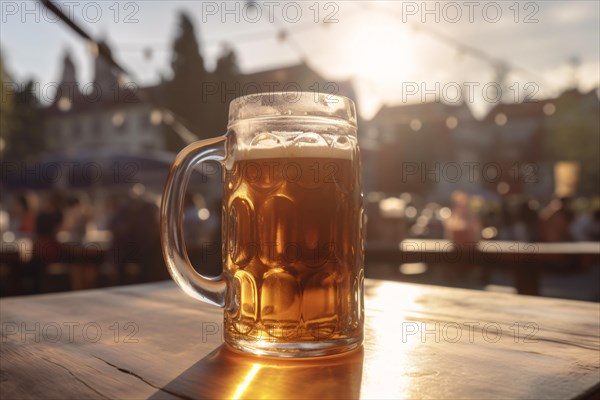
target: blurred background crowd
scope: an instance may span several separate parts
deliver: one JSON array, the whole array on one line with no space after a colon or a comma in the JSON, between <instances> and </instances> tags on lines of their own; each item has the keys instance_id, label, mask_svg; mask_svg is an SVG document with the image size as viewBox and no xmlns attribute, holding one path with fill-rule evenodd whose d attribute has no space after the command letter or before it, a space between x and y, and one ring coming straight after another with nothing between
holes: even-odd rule
<instances>
[{"instance_id":1,"label":"blurred background crowd","mask_svg":"<svg viewBox=\"0 0 600 400\"><path fill-rule=\"evenodd\" d=\"M2 155L0 218L2 260L0 264L0 295L18 295L154 281L168 278L160 250L158 213L163 183L174 154L191 141L215 136L226 132L228 103L237 96L276 89L323 91L352 97L360 107L362 99L352 79L335 79L303 57L290 65L247 73L240 67L235 47L223 46L211 69L207 67L193 13L179 13L176 32L169 53L171 73L152 84L139 85L127 80L111 61L118 58L108 39L94 44L90 57L92 81L84 85L69 49L60 55L60 67L50 95L39 81L15 78L15 72L0 58L2 86L0 151ZM386 102L372 116L359 118L359 142L362 153L364 201L367 217L366 276L510 291L514 283L502 268L490 269L483 261L456 280L446 271L460 271L460 261L450 268L443 262L403 263L394 259L382 260L377 251L397 248L406 240L449 242L457 245L482 242L554 243L583 242L582 254L597 253L600 239L600 139L598 86L581 88L579 63L575 57L567 63L571 78L561 89L544 97L514 99L504 96L477 116L466 101L452 103L429 95L411 102ZM185 233L192 261L214 276L220 272L220 211L221 179L219 167L196 172L186 201ZM581 258L561 269L558 278L549 262L540 294L598 301L600 272L597 258ZM492 62L495 82L506 93L510 93L509 64ZM294 42L285 26L275 32L278 42ZM195 136L187 138L175 123L183 122ZM153 59L151 46L144 51L144 58ZM468 55L468 46L458 49Z\"/></svg>"}]
</instances>

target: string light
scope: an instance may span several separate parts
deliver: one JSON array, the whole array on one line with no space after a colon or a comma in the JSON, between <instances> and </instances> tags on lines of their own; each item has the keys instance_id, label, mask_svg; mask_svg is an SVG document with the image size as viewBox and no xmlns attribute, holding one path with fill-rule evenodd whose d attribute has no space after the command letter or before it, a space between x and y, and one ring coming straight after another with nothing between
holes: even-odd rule
<instances>
[{"instance_id":1,"label":"string light","mask_svg":"<svg viewBox=\"0 0 600 400\"><path fill-rule=\"evenodd\" d=\"M556 106L552 103L548 103L543 106L543 112L546 116L550 116L554 114L556 111Z\"/></svg>"},{"instance_id":2,"label":"string light","mask_svg":"<svg viewBox=\"0 0 600 400\"><path fill-rule=\"evenodd\" d=\"M415 131L415 132L420 130L422 127L422 122L418 119L414 119L412 120L411 120L409 125L410 125L411 130Z\"/></svg>"},{"instance_id":3,"label":"string light","mask_svg":"<svg viewBox=\"0 0 600 400\"><path fill-rule=\"evenodd\" d=\"M494 118L494 122L499 126L504 126L507 122L507 116L503 113L497 113Z\"/></svg>"},{"instance_id":4,"label":"string light","mask_svg":"<svg viewBox=\"0 0 600 400\"><path fill-rule=\"evenodd\" d=\"M153 49L150 47L145 47L143 51L144 57L145 59L149 61L150 60L153 58Z\"/></svg>"},{"instance_id":5,"label":"string light","mask_svg":"<svg viewBox=\"0 0 600 400\"><path fill-rule=\"evenodd\" d=\"M454 116L449 116L446 120L446 124L447 128L451 130L455 129L458 125L458 119Z\"/></svg>"},{"instance_id":6,"label":"string light","mask_svg":"<svg viewBox=\"0 0 600 400\"><path fill-rule=\"evenodd\" d=\"M460 41L445 34L417 24L410 24L409 28L415 32L424 32L440 42L456 48L456 57L461 62L467 54L490 63L496 71L496 75L501 79L505 78L510 71L520 71L530 76L534 76L538 81L542 81L550 87L555 86L549 83L542 77L528 69L495 57L484 51L473 46ZM275 32L270 30L229 35L228 42L237 43L250 42L271 39L275 36L279 42L289 44L302 60L306 60L307 56L300 43L291 36L292 32L297 33L302 31L321 28L328 29L330 24L323 22L319 24L309 23L297 25L292 28L285 27L275 17L272 23L281 29ZM118 51L135 52L142 51L143 57L147 60L151 59L155 50L167 51L169 45L160 45L152 47L129 43L118 47ZM378 12L385 12L368 3L361 3L360 7L364 10L374 10ZM222 42L222 38L210 38L202 40L205 45L217 42Z\"/></svg>"},{"instance_id":7,"label":"string light","mask_svg":"<svg viewBox=\"0 0 600 400\"><path fill-rule=\"evenodd\" d=\"M280 30L277 36L279 41L281 42L285 42L287 39L288 33L284 30Z\"/></svg>"},{"instance_id":8,"label":"string light","mask_svg":"<svg viewBox=\"0 0 600 400\"><path fill-rule=\"evenodd\" d=\"M260 41L270 40L275 36L280 42L287 42L292 32L297 33L317 29L323 29L332 24L325 23L321 24L307 23L303 25L294 26L293 28L281 27L280 22L274 21L274 24L279 28L275 31L271 30L258 31L229 35L226 40L222 38L215 38L201 39L203 45L221 45L224 41L231 43L255 42ZM164 51L170 51L171 45L166 43L151 45L131 42L117 45L116 50L122 52L141 52L145 54L149 52Z\"/></svg>"},{"instance_id":9,"label":"string light","mask_svg":"<svg viewBox=\"0 0 600 400\"><path fill-rule=\"evenodd\" d=\"M457 59L462 60L466 54L482 59L492 64L497 71L503 72L504 76L511 70L519 70L530 75L537 76L526 69L496 58L479 49L461 42L442 33L415 24L411 24L409 28L416 32L424 31L439 41L456 48ZM271 30L240 34L229 36L228 41L236 43L272 39L274 33L279 42L289 44L298 54L303 61L307 59L306 55L298 41L290 35L292 31L296 33L303 31L321 28L326 29L330 28L328 23L296 25L292 29L284 27L276 18L273 23L280 28L275 32ZM152 46L130 43L117 46L116 51L135 52L141 51L144 59L148 61L153 60L155 51L167 51L171 47L165 44ZM179 123L171 112L166 111L160 115L163 122L168 125L177 125L178 134L186 141L191 142L195 140L195 136ZM78 33L86 38L89 52L95 57L101 56L99 44L84 33L78 32L82 29L77 27ZM458 124L458 118L451 116L446 121L446 126L450 129L454 129ZM546 116L554 114L556 107L552 104L545 104L543 111ZM496 124L501 126L507 123L507 116L503 114L497 114L495 120ZM422 122L418 119L410 122L410 126L413 131L419 131L422 127ZM203 40L204 44L217 42L222 43L223 39L211 38ZM365 9L381 11L370 5L362 4ZM64 111L70 110L70 105L64 104L59 104ZM154 122L158 119L155 112ZM47 1L42 2L47 5ZM115 65L114 60L110 60Z\"/></svg>"}]
</instances>

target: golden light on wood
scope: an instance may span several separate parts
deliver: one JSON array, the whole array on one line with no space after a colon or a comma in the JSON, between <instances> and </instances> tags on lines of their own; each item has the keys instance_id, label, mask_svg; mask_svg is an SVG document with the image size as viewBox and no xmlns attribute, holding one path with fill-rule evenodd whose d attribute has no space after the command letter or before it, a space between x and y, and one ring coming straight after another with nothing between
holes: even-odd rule
<instances>
[{"instance_id":1,"label":"golden light on wood","mask_svg":"<svg viewBox=\"0 0 600 400\"><path fill-rule=\"evenodd\" d=\"M243 396L261 368L260 364L254 364L242 382L237 387L236 391L231 398L235 399L239 399Z\"/></svg>"},{"instance_id":2,"label":"golden light on wood","mask_svg":"<svg viewBox=\"0 0 600 400\"><path fill-rule=\"evenodd\" d=\"M366 330L364 348L336 356L295 360L252 356L234 351L222 345L222 316L221 311L188 298L170 282L48 295L0 299L3 339L0 353L3 368L9 371L0 385L4 398L140 398L157 400L167 398L321 399L390 398L574 398L598 384L598 305L594 303L379 281L367 279L365 285ZM23 322L30 330L40 322L40 336L49 322L64 328L60 341L52 342L42 337L38 343L30 333L25 341L17 330ZM102 336L96 343L81 338L82 328L92 321L102 327ZM69 340L67 324L78 322L73 342ZM132 330L123 330L127 321L140 329L131 337ZM121 334L116 342L113 329L117 321ZM140 340L135 343L123 342L132 338Z\"/></svg>"}]
</instances>

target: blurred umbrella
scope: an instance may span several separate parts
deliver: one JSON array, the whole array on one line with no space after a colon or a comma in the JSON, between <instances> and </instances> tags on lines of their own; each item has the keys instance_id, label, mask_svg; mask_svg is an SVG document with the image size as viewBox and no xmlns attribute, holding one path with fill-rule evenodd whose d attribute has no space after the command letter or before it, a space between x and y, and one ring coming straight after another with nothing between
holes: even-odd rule
<instances>
[{"instance_id":1,"label":"blurred umbrella","mask_svg":"<svg viewBox=\"0 0 600 400\"><path fill-rule=\"evenodd\" d=\"M2 184L8 189L28 189L33 190L102 187L106 188L113 187L131 186L140 183L146 186L161 190L175 155L165 152L148 152L143 154L114 153L103 155L88 153L80 153L74 156L64 155L53 155L36 164L28 165L12 165L5 167L2 176Z\"/></svg>"}]
</instances>

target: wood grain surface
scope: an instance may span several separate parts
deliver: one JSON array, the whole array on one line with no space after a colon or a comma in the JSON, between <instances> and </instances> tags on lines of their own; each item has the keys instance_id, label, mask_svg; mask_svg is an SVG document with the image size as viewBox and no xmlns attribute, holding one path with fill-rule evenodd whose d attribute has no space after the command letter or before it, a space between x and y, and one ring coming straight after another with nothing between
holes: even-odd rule
<instances>
[{"instance_id":1,"label":"wood grain surface","mask_svg":"<svg viewBox=\"0 0 600 400\"><path fill-rule=\"evenodd\" d=\"M475 399L506 398L597 398L600 384L600 304L368 280L365 287L367 328L364 348L347 354L323 358L296 360L282 360L244 355L223 347L221 330L222 310L189 299L171 282L27 297L0 299L2 340L0 350L0 395L2 399L167 398L184 399L207 398L471 398Z\"/></svg>"}]
</instances>

